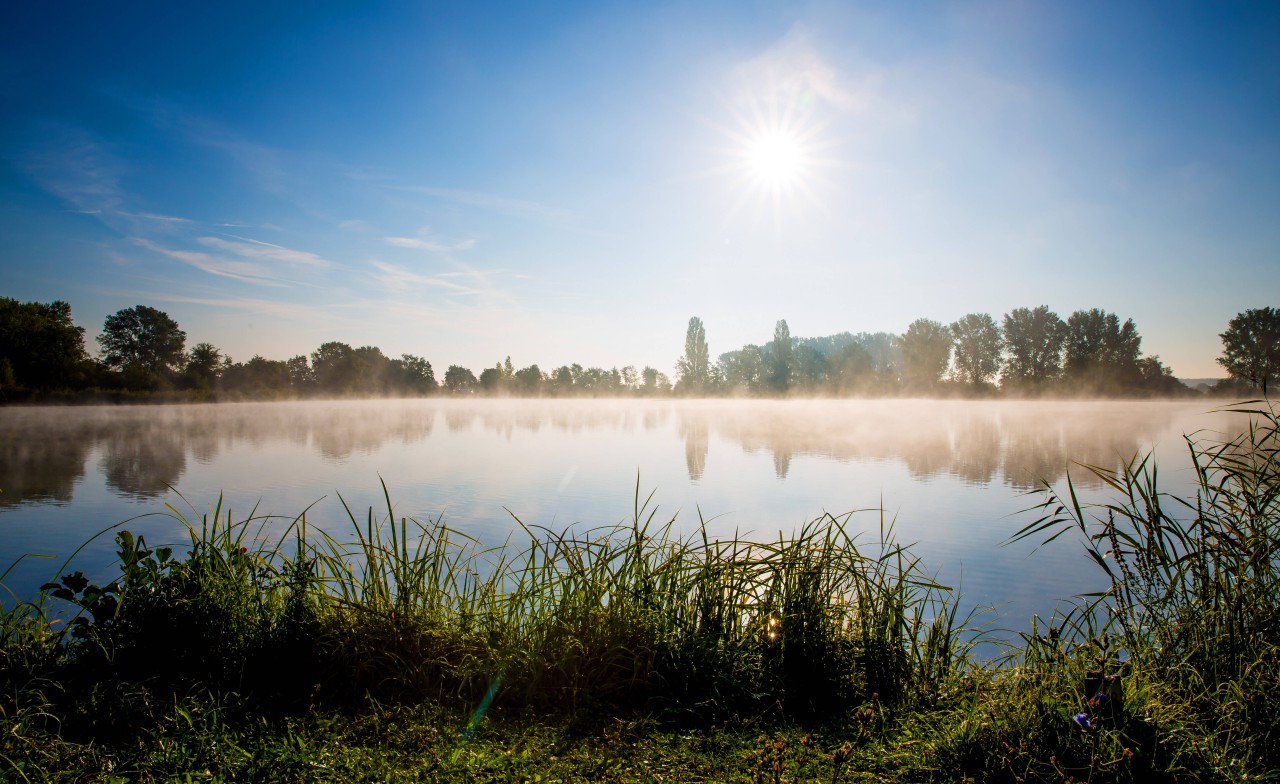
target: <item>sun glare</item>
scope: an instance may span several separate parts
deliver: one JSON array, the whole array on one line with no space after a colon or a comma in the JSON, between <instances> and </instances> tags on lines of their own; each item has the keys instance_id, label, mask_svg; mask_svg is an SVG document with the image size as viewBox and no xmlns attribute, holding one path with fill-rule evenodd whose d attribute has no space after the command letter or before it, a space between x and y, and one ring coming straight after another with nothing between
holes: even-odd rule
<instances>
[{"instance_id":1,"label":"sun glare","mask_svg":"<svg viewBox=\"0 0 1280 784\"><path fill-rule=\"evenodd\" d=\"M823 186L836 162L823 154L830 146L822 138L822 125L803 113L754 106L753 111L736 116L732 127L719 126L727 143L719 149L724 164L708 172L724 176L731 193L730 216L745 209L759 217L770 214L775 224L796 215L822 213L826 208L822 198Z\"/></svg>"},{"instance_id":2,"label":"sun glare","mask_svg":"<svg viewBox=\"0 0 1280 784\"><path fill-rule=\"evenodd\" d=\"M763 132L750 142L746 151L746 165L759 184L769 187L778 187L792 184L801 177L805 164L800 140L793 134L775 130Z\"/></svg>"}]
</instances>

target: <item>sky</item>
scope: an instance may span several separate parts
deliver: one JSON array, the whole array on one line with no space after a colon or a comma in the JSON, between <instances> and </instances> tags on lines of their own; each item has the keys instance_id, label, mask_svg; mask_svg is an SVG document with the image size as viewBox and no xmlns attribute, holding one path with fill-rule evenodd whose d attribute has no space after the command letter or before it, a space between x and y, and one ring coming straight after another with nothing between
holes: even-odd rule
<instances>
[{"instance_id":1,"label":"sky","mask_svg":"<svg viewBox=\"0 0 1280 784\"><path fill-rule=\"evenodd\" d=\"M672 375L691 315L703 319L712 355L771 339L776 321L786 319L793 336L904 330L919 317L949 323L965 315L1047 305L1062 316L1095 306L1136 321L1143 347L1185 378L1221 376L1219 332L1241 310L1280 305L1280 3L829 2L257 3L89 2L10 3L0 32L0 297L70 303L92 354L105 316L140 303L168 312L195 342L211 342L236 360L291 358L334 340L427 357L440 377L451 363L479 370L510 356L515 365L653 366Z\"/></svg>"}]
</instances>

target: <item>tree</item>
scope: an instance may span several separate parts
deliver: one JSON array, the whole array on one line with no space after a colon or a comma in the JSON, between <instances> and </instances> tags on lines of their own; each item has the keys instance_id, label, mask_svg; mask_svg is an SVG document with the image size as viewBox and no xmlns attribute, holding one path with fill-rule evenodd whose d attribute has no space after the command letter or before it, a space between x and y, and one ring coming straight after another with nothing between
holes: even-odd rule
<instances>
[{"instance_id":1,"label":"tree","mask_svg":"<svg viewBox=\"0 0 1280 784\"><path fill-rule=\"evenodd\" d=\"M682 392L695 395L706 393L710 382L710 369L709 350L702 321L697 317L691 317L688 323L683 357L677 361L677 371L679 375L679 385Z\"/></svg>"},{"instance_id":2,"label":"tree","mask_svg":"<svg viewBox=\"0 0 1280 784\"><path fill-rule=\"evenodd\" d=\"M1137 364L1140 354L1141 338L1132 319L1126 320L1122 326L1116 314L1096 309L1075 311L1068 320L1063 367L1064 375L1079 385L1099 391L1131 388L1137 385L1141 377Z\"/></svg>"},{"instance_id":3,"label":"tree","mask_svg":"<svg viewBox=\"0 0 1280 784\"><path fill-rule=\"evenodd\" d=\"M875 369L874 359L868 350L859 343L852 343L843 347L829 359L829 379L834 391L838 394L847 394L865 389L871 382Z\"/></svg>"},{"instance_id":4,"label":"tree","mask_svg":"<svg viewBox=\"0 0 1280 784\"><path fill-rule=\"evenodd\" d=\"M1066 324L1046 306L1039 306L1034 309L1018 308L1005 315L1003 321L1004 342L1008 355L1004 365L1002 385L1015 386L1038 386L1059 376L1062 351L1067 333Z\"/></svg>"},{"instance_id":5,"label":"tree","mask_svg":"<svg viewBox=\"0 0 1280 784\"><path fill-rule=\"evenodd\" d=\"M311 371L316 385L322 393L333 394L345 392L354 386L358 370L355 360L355 350L348 344L336 341L323 343L311 356Z\"/></svg>"},{"instance_id":6,"label":"tree","mask_svg":"<svg viewBox=\"0 0 1280 784\"><path fill-rule=\"evenodd\" d=\"M1280 373L1280 310L1270 307L1246 310L1230 320L1226 331L1220 334L1224 347L1222 356L1217 359L1232 378L1244 380L1261 389L1263 395L1267 396L1268 388Z\"/></svg>"},{"instance_id":7,"label":"tree","mask_svg":"<svg viewBox=\"0 0 1280 784\"><path fill-rule=\"evenodd\" d=\"M746 345L742 349L725 353L719 356L718 373L725 388L732 393L757 393L763 390L767 382L767 373L765 355L761 348L755 345Z\"/></svg>"},{"instance_id":8,"label":"tree","mask_svg":"<svg viewBox=\"0 0 1280 784\"><path fill-rule=\"evenodd\" d=\"M175 321L164 312L142 305L131 308L123 309L105 319L103 333L96 338L104 351L104 364L112 368L137 368L149 374L158 375L171 370L182 362L186 335Z\"/></svg>"},{"instance_id":9,"label":"tree","mask_svg":"<svg viewBox=\"0 0 1280 784\"><path fill-rule=\"evenodd\" d=\"M812 392L825 383L830 371L830 364L826 356L812 346L806 345L793 347L791 381L794 386L806 392Z\"/></svg>"},{"instance_id":10,"label":"tree","mask_svg":"<svg viewBox=\"0 0 1280 784\"><path fill-rule=\"evenodd\" d=\"M478 383L481 389L490 394L496 393L503 386L502 369L500 363L497 367L484 369L481 373L478 379Z\"/></svg>"},{"instance_id":11,"label":"tree","mask_svg":"<svg viewBox=\"0 0 1280 784\"><path fill-rule=\"evenodd\" d=\"M220 351L214 346L206 342L201 342L192 347L186 359L186 363L183 374L185 382L195 389L205 391L209 390L221 373L223 368L223 357Z\"/></svg>"},{"instance_id":12,"label":"tree","mask_svg":"<svg viewBox=\"0 0 1280 784\"><path fill-rule=\"evenodd\" d=\"M935 386L946 371L950 361L952 338L949 328L938 322L922 318L911 323L901 340L904 379L911 388L926 389Z\"/></svg>"},{"instance_id":13,"label":"tree","mask_svg":"<svg viewBox=\"0 0 1280 784\"><path fill-rule=\"evenodd\" d=\"M639 378L638 373L634 365L629 365L622 368L620 372L624 384L630 391L636 388Z\"/></svg>"},{"instance_id":14,"label":"tree","mask_svg":"<svg viewBox=\"0 0 1280 784\"><path fill-rule=\"evenodd\" d=\"M787 322L783 320L778 320L775 326L774 338L768 346L767 358L769 378L769 383L772 389L778 392L785 392L790 388L792 368L793 343Z\"/></svg>"},{"instance_id":15,"label":"tree","mask_svg":"<svg viewBox=\"0 0 1280 784\"><path fill-rule=\"evenodd\" d=\"M444 380L444 387L453 394L472 392L478 383L475 376L469 369L456 365L450 365L446 372Z\"/></svg>"},{"instance_id":16,"label":"tree","mask_svg":"<svg viewBox=\"0 0 1280 784\"><path fill-rule=\"evenodd\" d=\"M315 384L315 376L310 366L306 355L296 355L285 362L289 371L290 387L297 392L304 392L313 388Z\"/></svg>"},{"instance_id":17,"label":"tree","mask_svg":"<svg viewBox=\"0 0 1280 784\"><path fill-rule=\"evenodd\" d=\"M513 384L522 396L536 396L540 393L544 379L541 371L537 363L514 372Z\"/></svg>"},{"instance_id":18,"label":"tree","mask_svg":"<svg viewBox=\"0 0 1280 784\"><path fill-rule=\"evenodd\" d=\"M421 357L409 354L402 354L399 359L389 361L395 377L394 385L397 392L410 393L424 395L434 392L438 386L430 362Z\"/></svg>"},{"instance_id":19,"label":"tree","mask_svg":"<svg viewBox=\"0 0 1280 784\"><path fill-rule=\"evenodd\" d=\"M33 302L23 303L11 298L0 298L0 369L0 386L12 385L33 389L47 389L75 386L82 380L87 360L83 338L84 329L72 323L70 305L62 300L46 304Z\"/></svg>"},{"instance_id":20,"label":"tree","mask_svg":"<svg viewBox=\"0 0 1280 784\"><path fill-rule=\"evenodd\" d=\"M955 322L950 327L954 343L954 359L956 376L962 381L980 387L998 374L1002 362L1003 340L1000 329L989 314L970 313Z\"/></svg>"}]
</instances>

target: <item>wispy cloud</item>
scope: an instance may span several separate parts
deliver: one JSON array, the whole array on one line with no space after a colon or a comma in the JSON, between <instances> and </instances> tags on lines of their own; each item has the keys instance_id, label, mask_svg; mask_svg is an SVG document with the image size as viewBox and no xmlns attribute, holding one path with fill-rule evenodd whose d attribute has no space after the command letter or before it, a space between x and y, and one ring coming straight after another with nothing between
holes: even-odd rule
<instances>
[{"instance_id":1,"label":"wispy cloud","mask_svg":"<svg viewBox=\"0 0 1280 784\"><path fill-rule=\"evenodd\" d=\"M244 258L268 260L317 267L330 267L330 263L314 253L288 248L283 246L249 238L227 234L238 241L229 241L210 236L199 237L196 241L202 245L231 253Z\"/></svg>"},{"instance_id":2,"label":"wispy cloud","mask_svg":"<svg viewBox=\"0 0 1280 784\"><path fill-rule=\"evenodd\" d=\"M184 263L209 274L250 283L273 286L282 286L283 284L275 280L271 270L261 265L200 252L176 249L165 247L145 238L135 237L130 240L135 244L152 252Z\"/></svg>"},{"instance_id":3,"label":"wispy cloud","mask_svg":"<svg viewBox=\"0 0 1280 784\"><path fill-rule=\"evenodd\" d=\"M470 250L474 248L476 243L474 239L468 239L453 243L445 242L429 237L398 237L390 236L383 239L386 243L397 247L426 250L430 252L445 253Z\"/></svg>"},{"instance_id":4,"label":"wispy cloud","mask_svg":"<svg viewBox=\"0 0 1280 784\"><path fill-rule=\"evenodd\" d=\"M64 200L78 212L102 217L120 213L124 202L120 179L126 168L124 161L117 155L112 146L85 129L62 123L46 123L40 129L41 143L14 157L15 163L42 189Z\"/></svg>"},{"instance_id":5,"label":"wispy cloud","mask_svg":"<svg viewBox=\"0 0 1280 784\"><path fill-rule=\"evenodd\" d=\"M562 223L572 222L576 216L572 211L543 204L539 202L512 198L495 194L473 191L426 186L407 186L385 185L386 189L420 194L441 200L478 208L516 217Z\"/></svg>"},{"instance_id":6,"label":"wispy cloud","mask_svg":"<svg viewBox=\"0 0 1280 784\"><path fill-rule=\"evenodd\" d=\"M482 289L466 286L444 278L454 276L450 273L426 274L412 271L401 266L373 260L371 264L378 272L377 278L382 285L390 290L401 291L408 287L430 287L443 289L455 294L476 295L484 293Z\"/></svg>"}]
</instances>

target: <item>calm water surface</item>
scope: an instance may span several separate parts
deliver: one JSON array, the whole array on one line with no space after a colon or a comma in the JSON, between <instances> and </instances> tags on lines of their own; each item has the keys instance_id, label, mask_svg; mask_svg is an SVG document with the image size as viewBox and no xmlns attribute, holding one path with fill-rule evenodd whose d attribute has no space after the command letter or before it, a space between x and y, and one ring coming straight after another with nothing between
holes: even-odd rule
<instances>
[{"instance_id":1,"label":"calm water surface","mask_svg":"<svg viewBox=\"0 0 1280 784\"><path fill-rule=\"evenodd\" d=\"M0 566L26 553L56 554L58 560L24 559L5 581L18 596L30 596L89 536L121 520L153 543L182 541L183 529L165 509L172 504L194 521L222 498L237 520L256 511L291 518L309 507L308 523L347 539L350 528L338 494L362 517L370 505L383 511L380 480L387 482L397 515L444 520L486 543L502 543L519 520L556 529L608 525L630 520L637 485L682 532L695 529L701 516L715 535L775 536L822 514L857 511L852 520L874 542L884 517L942 581L958 587L968 603L1000 606L1001 626L1023 628L1032 613L1051 613L1056 601L1099 586L1099 577L1075 542L1033 550L1030 544L1002 545L1030 517L1020 512L1039 499L1026 493L1045 481L1061 484L1072 461L1110 467L1154 448L1166 489L1184 491L1192 477L1183 433L1238 432L1245 422L1238 414L1212 413L1208 402L690 401L489 401L428 400L0 409ZM77 554L74 566L101 580L112 577L112 540L107 533ZM1078 466L1071 471L1086 495L1099 491Z\"/></svg>"}]
</instances>

